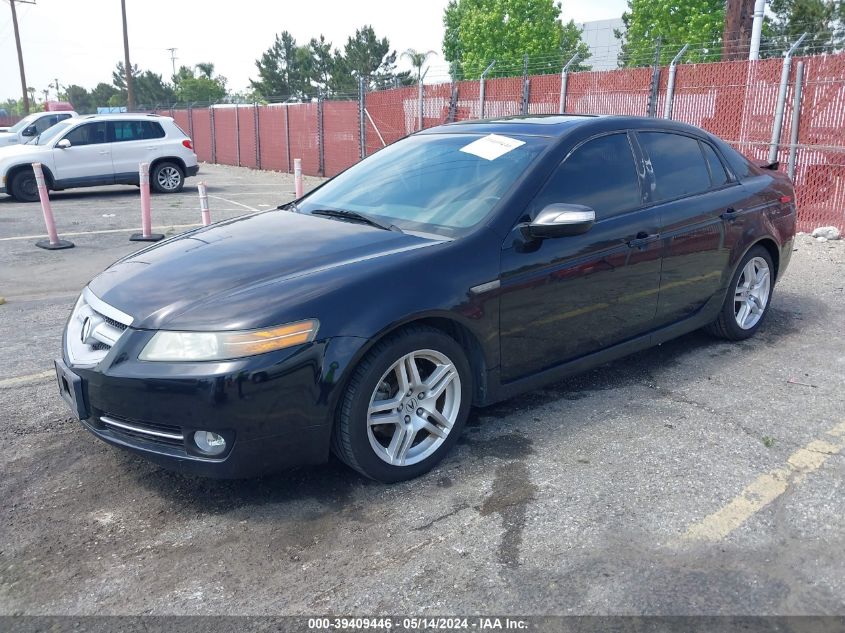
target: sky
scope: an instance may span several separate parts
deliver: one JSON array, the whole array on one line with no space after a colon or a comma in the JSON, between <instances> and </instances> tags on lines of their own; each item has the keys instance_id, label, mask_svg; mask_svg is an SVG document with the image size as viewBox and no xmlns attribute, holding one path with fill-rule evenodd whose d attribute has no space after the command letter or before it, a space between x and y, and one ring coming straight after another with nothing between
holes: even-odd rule
<instances>
[{"instance_id":1,"label":"sky","mask_svg":"<svg viewBox=\"0 0 845 633\"><path fill-rule=\"evenodd\" d=\"M216 0L126 0L131 61L143 70L152 70L169 80L172 70L169 48L175 47L176 65L214 62L216 72L228 78L228 87L235 91L245 90L255 73L254 61L271 45L275 34L288 29L301 44L322 33L339 49L358 27L371 23L379 37L388 37L393 49L435 50L439 55L431 60L429 79L447 75L448 65L442 58L443 12L448 0L239 0L233 3ZM90 89L102 81L109 83L115 64L123 58L120 0L37 0L35 5L16 3L28 85L36 88L39 101L43 90L58 80L60 85L78 84ZM0 0L0 100L21 95L9 0ZM563 0L562 19L579 22L620 17L626 6L626 0Z\"/></svg>"}]
</instances>

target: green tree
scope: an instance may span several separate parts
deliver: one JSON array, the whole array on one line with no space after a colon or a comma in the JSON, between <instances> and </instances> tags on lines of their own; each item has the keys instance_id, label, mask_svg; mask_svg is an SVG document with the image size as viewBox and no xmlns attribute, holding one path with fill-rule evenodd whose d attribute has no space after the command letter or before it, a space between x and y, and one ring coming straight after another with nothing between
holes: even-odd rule
<instances>
[{"instance_id":1,"label":"green tree","mask_svg":"<svg viewBox=\"0 0 845 633\"><path fill-rule=\"evenodd\" d=\"M73 106L75 111L82 114L96 113L96 105L92 98L92 94L84 87L77 85L70 85L65 88L65 97Z\"/></svg>"},{"instance_id":2,"label":"green tree","mask_svg":"<svg viewBox=\"0 0 845 633\"><path fill-rule=\"evenodd\" d=\"M430 56L437 55L435 51L431 50L424 52L417 51L416 49L410 48L401 53L403 58L408 58L412 66L416 72L417 83L421 82L422 78L422 67Z\"/></svg>"},{"instance_id":3,"label":"green tree","mask_svg":"<svg viewBox=\"0 0 845 633\"><path fill-rule=\"evenodd\" d=\"M619 62L623 66L633 67L651 65L654 61L657 42L661 41L660 63L666 64L673 58L684 44L690 44L684 59L696 62L717 61L721 59L721 46L725 14L725 0L628 0L628 10L621 15L625 26L624 31L616 31L616 37L622 40Z\"/></svg>"},{"instance_id":4,"label":"green tree","mask_svg":"<svg viewBox=\"0 0 845 633\"><path fill-rule=\"evenodd\" d=\"M93 110L96 112L96 107L105 107L110 105L110 101L114 96L118 94L118 90L114 86L101 81L90 93L90 97Z\"/></svg>"},{"instance_id":5,"label":"green tree","mask_svg":"<svg viewBox=\"0 0 845 633\"><path fill-rule=\"evenodd\" d=\"M223 100L227 95L226 78L220 75L214 76L214 63L199 63L195 65L196 73L186 66L182 66L174 77L175 89L175 96L178 102L187 104L198 103L211 103Z\"/></svg>"},{"instance_id":6,"label":"green tree","mask_svg":"<svg viewBox=\"0 0 845 633\"><path fill-rule=\"evenodd\" d=\"M579 64L574 70L589 68L581 63L590 56L589 49L581 38L581 30L571 21L565 25L560 22L561 5L553 0L451 0L446 8L443 21L445 28L443 47L445 59L451 63L456 75L475 80L492 61L496 61L495 74L499 76L517 75L522 73L524 56L528 54L531 71L560 70L561 60L568 59L577 52L581 55Z\"/></svg>"},{"instance_id":7,"label":"green tree","mask_svg":"<svg viewBox=\"0 0 845 633\"><path fill-rule=\"evenodd\" d=\"M258 71L258 79L250 80L251 88L257 96L268 101L283 98L305 98L311 91L307 68L303 67L306 57L310 60L310 53L307 46L303 48L308 52L304 53L297 45L295 38L287 30L276 35L273 43L255 63Z\"/></svg>"},{"instance_id":8,"label":"green tree","mask_svg":"<svg viewBox=\"0 0 845 633\"><path fill-rule=\"evenodd\" d=\"M804 33L808 34L798 50L798 54L811 54L828 53L840 50L845 46L845 0L772 0L770 6L773 16L767 16L763 41L761 45L761 57L779 57Z\"/></svg>"},{"instance_id":9,"label":"green tree","mask_svg":"<svg viewBox=\"0 0 845 633\"><path fill-rule=\"evenodd\" d=\"M355 81L351 81L354 90L359 77L367 77L370 89L382 89L392 87L397 83L408 84L410 72L396 73L396 64L397 54L395 50L391 52L388 38L378 38L372 26L366 25L356 31L354 36L349 37L344 48L343 61L338 64L337 71L344 73L351 74Z\"/></svg>"},{"instance_id":10,"label":"green tree","mask_svg":"<svg viewBox=\"0 0 845 633\"><path fill-rule=\"evenodd\" d=\"M132 73L136 104L143 107L152 107L172 103L176 97L172 86L162 80L162 76L151 71L141 71L137 65L133 65ZM127 98L126 93L126 86L123 62L118 62L112 74L113 85L117 89L117 93L109 98L109 105L116 106L125 106Z\"/></svg>"}]
</instances>

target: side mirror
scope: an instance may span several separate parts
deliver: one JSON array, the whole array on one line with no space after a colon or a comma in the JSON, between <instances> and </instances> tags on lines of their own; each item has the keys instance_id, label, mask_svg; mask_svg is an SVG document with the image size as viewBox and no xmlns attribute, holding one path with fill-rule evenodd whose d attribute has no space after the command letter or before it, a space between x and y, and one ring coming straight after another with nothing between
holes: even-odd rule
<instances>
[{"instance_id":1,"label":"side mirror","mask_svg":"<svg viewBox=\"0 0 845 633\"><path fill-rule=\"evenodd\" d=\"M580 205L555 203L547 206L539 213L533 221L523 226L523 233L527 239L543 239L577 235L587 232L595 222L595 213L593 209Z\"/></svg>"},{"instance_id":2,"label":"side mirror","mask_svg":"<svg viewBox=\"0 0 845 633\"><path fill-rule=\"evenodd\" d=\"M28 137L35 136L36 134L36 129L34 125L31 125L22 130L21 135L24 136Z\"/></svg>"},{"instance_id":3,"label":"side mirror","mask_svg":"<svg viewBox=\"0 0 845 633\"><path fill-rule=\"evenodd\" d=\"M64 138L59 141L56 145L57 148L61 149L65 149L70 148L72 144L71 143L68 139Z\"/></svg>"}]
</instances>

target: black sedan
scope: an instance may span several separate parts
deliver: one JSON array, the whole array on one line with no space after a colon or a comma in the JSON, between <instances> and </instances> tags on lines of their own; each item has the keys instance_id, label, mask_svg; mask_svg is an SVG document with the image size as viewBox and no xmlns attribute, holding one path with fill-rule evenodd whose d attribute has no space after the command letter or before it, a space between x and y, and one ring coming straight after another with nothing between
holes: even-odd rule
<instances>
[{"instance_id":1,"label":"black sedan","mask_svg":"<svg viewBox=\"0 0 845 633\"><path fill-rule=\"evenodd\" d=\"M736 341L753 335L767 317L774 285L790 261L796 216L792 185L781 172L753 164L718 138L688 125L646 118L578 116L531 116L439 126L408 137L371 156L292 204L190 231L118 261L86 286L66 326L62 359L55 360L61 393L90 432L107 442L136 452L161 464L211 476L249 477L291 465L324 462L331 452L364 475L386 483L411 478L430 470L457 441L471 406L484 406L703 327L720 337Z\"/></svg>"}]
</instances>

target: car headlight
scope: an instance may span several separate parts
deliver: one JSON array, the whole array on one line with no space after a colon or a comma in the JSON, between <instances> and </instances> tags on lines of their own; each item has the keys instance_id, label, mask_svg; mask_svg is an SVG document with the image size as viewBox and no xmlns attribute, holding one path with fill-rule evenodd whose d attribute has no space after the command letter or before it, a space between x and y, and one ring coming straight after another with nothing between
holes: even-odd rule
<instances>
[{"instance_id":1,"label":"car headlight","mask_svg":"<svg viewBox=\"0 0 845 633\"><path fill-rule=\"evenodd\" d=\"M256 330L217 332L196 332L158 331L140 352L139 359L143 361L207 361L239 358L278 350L313 341L316 335L319 324L317 320L308 320L271 328Z\"/></svg>"}]
</instances>

